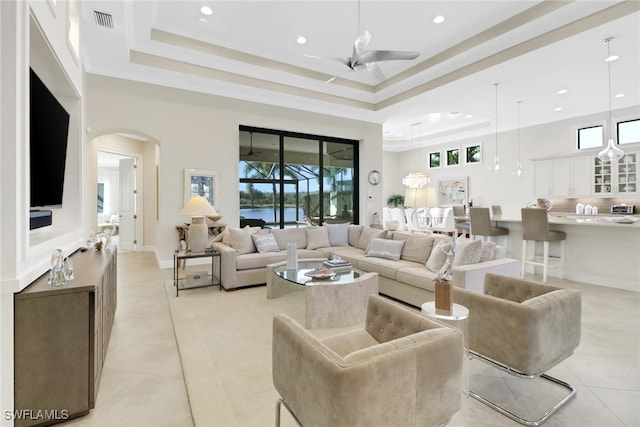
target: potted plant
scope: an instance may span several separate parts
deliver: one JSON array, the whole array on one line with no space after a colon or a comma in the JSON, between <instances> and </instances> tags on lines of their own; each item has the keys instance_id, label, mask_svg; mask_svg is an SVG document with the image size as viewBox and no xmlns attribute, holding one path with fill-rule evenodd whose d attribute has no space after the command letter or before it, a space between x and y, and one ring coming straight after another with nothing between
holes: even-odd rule
<instances>
[{"instance_id":1,"label":"potted plant","mask_svg":"<svg viewBox=\"0 0 640 427\"><path fill-rule=\"evenodd\" d=\"M394 207L403 207L404 205L404 196L400 194L392 194L388 197L387 204L388 206L393 208Z\"/></svg>"}]
</instances>

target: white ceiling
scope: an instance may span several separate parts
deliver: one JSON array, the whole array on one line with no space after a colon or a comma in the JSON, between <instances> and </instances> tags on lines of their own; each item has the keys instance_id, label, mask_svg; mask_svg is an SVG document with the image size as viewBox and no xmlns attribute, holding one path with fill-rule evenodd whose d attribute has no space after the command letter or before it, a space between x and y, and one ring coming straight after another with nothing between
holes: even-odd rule
<instances>
[{"instance_id":1,"label":"white ceiling","mask_svg":"<svg viewBox=\"0 0 640 427\"><path fill-rule=\"evenodd\" d=\"M82 50L86 71L93 73L369 121L383 124L385 150L396 151L495 132L496 98L494 83L498 83L498 124L500 132L518 127L518 101L520 101L520 125L524 127L609 110L605 37L614 37L609 48L622 59L611 63L612 91L626 96L612 99L613 109L640 105L640 1L569 1L377 1L373 0L351 1L231 1L107 0L80 2ZM420 51L416 60L379 63L387 79L378 83L369 71L352 72L337 62L305 56L349 57L358 32L358 15L361 28L371 32L370 49ZM113 28L104 28L95 23L94 10L112 15ZM214 13L205 17L198 9L206 3ZM303 34L309 42L301 47L294 40ZM447 19L441 25L431 22L439 14ZM568 89L567 95L557 95L558 89ZM334 75L340 76L330 84L326 81Z\"/></svg>"}]
</instances>

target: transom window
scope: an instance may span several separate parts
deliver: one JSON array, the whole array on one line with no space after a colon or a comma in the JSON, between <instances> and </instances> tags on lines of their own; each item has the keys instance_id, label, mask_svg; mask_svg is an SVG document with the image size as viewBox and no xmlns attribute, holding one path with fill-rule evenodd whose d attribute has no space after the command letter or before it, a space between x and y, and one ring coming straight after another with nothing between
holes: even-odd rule
<instances>
[{"instance_id":1,"label":"transom window","mask_svg":"<svg viewBox=\"0 0 640 427\"><path fill-rule=\"evenodd\" d=\"M579 150L586 149L601 147L603 145L604 127L603 125L598 125L594 126L586 127L582 128L578 128L577 133L577 147Z\"/></svg>"},{"instance_id":2,"label":"transom window","mask_svg":"<svg viewBox=\"0 0 640 427\"><path fill-rule=\"evenodd\" d=\"M623 121L617 123L617 140L619 145L626 144L640 143L640 119L635 119L631 120Z\"/></svg>"}]
</instances>

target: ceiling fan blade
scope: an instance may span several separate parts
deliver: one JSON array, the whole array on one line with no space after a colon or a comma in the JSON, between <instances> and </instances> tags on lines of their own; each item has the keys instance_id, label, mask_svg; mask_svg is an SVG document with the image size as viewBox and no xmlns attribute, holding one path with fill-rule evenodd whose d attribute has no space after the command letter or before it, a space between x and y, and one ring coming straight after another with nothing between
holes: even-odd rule
<instances>
[{"instance_id":1,"label":"ceiling fan blade","mask_svg":"<svg viewBox=\"0 0 640 427\"><path fill-rule=\"evenodd\" d=\"M366 29L361 31L361 32L356 39L354 43L353 54L352 58L355 58L362 54L365 51L366 47L371 39L371 35Z\"/></svg>"},{"instance_id":2,"label":"ceiling fan blade","mask_svg":"<svg viewBox=\"0 0 640 427\"><path fill-rule=\"evenodd\" d=\"M409 51L398 51L378 50L373 51L366 51L356 59L355 64L358 65L371 63L375 62L395 60L411 60L417 58L420 54L419 52Z\"/></svg>"},{"instance_id":3,"label":"ceiling fan blade","mask_svg":"<svg viewBox=\"0 0 640 427\"><path fill-rule=\"evenodd\" d=\"M327 57L311 55L305 55L305 56L310 58L317 59L328 60L338 62L351 68L351 58L347 57Z\"/></svg>"},{"instance_id":4,"label":"ceiling fan blade","mask_svg":"<svg viewBox=\"0 0 640 427\"><path fill-rule=\"evenodd\" d=\"M386 78L381 68L375 63L368 63L366 66L367 70L371 71L375 79L378 83L386 80Z\"/></svg>"}]
</instances>

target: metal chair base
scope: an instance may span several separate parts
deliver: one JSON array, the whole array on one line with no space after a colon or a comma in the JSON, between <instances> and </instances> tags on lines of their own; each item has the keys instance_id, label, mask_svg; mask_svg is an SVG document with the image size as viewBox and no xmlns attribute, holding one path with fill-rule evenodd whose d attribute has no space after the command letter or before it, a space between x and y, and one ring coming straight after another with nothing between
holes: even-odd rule
<instances>
[{"instance_id":1,"label":"metal chair base","mask_svg":"<svg viewBox=\"0 0 640 427\"><path fill-rule=\"evenodd\" d=\"M277 427L281 426L280 425L281 405L284 405L287 410L291 415L299 426L302 427L302 423L300 421L290 408L282 398L279 398L276 403L275 425Z\"/></svg>"},{"instance_id":2,"label":"metal chair base","mask_svg":"<svg viewBox=\"0 0 640 427\"><path fill-rule=\"evenodd\" d=\"M536 420L528 420L518 415L474 392L469 389L469 395L488 406L515 421L523 425L530 426L539 426L545 422L555 413L577 395L575 387L563 381L545 374L537 374L531 375L522 373L473 351L469 350L472 356L477 358L486 363L519 378L532 379L539 377L559 385L569 390L569 393L552 407L540 418Z\"/></svg>"}]
</instances>

